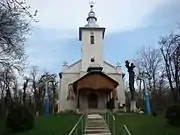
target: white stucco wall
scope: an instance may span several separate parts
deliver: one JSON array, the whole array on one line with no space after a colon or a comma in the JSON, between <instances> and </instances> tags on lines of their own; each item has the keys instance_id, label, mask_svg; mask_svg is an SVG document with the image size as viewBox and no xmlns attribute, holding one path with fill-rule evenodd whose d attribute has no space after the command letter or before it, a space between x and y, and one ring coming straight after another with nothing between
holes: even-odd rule
<instances>
[{"instance_id":1,"label":"white stucco wall","mask_svg":"<svg viewBox=\"0 0 180 135\"><path fill-rule=\"evenodd\" d=\"M60 94L60 104L59 102L60 106L59 104L60 109L59 109L60 111L69 110L75 110L76 108L76 99L74 100L67 100L68 92L68 85L73 82L77 80L78 79L79 79L80 74L78 73L62 73L62 77L60 91L61 91Z\"/></svg>"},{"instance_id":2,"label":"white stucco wall","mask_svg":"<svg viewBox=\"0 0 180 135\"><path fill-rule=\"evenodd\" d=\"M112 66L106 62L104 60L103 67L103 72L108 73L116 73L117 72L116 68Z\"/></svg>"},{"instance_id":3,"label":"white stucco wall","mask_svg":"<svg viewBox=\"0 0 180 135\"><path fill-rule=\"evenodd\" d=\"M106 74L112 78L112 79L116 80L119 84L116 89L117 90L117 94L119 103L124 104L125 104L125 91L124 84L122 76L122 74L118 74L108 73Z\"/></svg>"},{"instance_id":4,"label":"white stucco wall","mask_svg":"<svg viewBox=\"0 0 180 135\"><path fill-rule=\"evenodd\" d=\"M125 93L124 82L122 77L124 73L122 72L121 67L115 67L107 62L105 61L104 60L103 72L104 72L113 79L117 81L119 84L116 89L117 89L118 100L121 104L125 104Z\"/></svg>"},{"instance_id":5,"label":"white stucco wall","mask_svg":"<svg viewBox=\"0 0 180 135\"><path fill-rule=\"evenodd\" d=\"M95 62L101 66L103 66L103 50L102 46L103 36L103 31L101 30L92 30L94 34L94 44L91 44L90 42L91 30L82 30L82 37L81 46L82 50L81 54L82 60L82 67L81 71L87 71L88 66L89 67L91 63L90 59L93 58L95 58Z\"/></svg>"}]
</instances>

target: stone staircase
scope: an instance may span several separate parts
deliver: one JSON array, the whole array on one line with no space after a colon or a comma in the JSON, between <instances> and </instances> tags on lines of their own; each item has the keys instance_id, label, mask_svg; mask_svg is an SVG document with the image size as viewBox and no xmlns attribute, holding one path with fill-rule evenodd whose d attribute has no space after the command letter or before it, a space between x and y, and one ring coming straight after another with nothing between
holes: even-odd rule
<instances>
[{"instance_id":1,"label":"stone staircase","mask_svg":"<svg viewBox=\"0 0 180 135\"><path fill-rule=\"evenodd\" d=\"M84 134L82 135L112 135L109 129L107 124L106 123L103 117L98 114L91 114L87 115L87 121L86 119Z\"/></svg>"}]
</instances>

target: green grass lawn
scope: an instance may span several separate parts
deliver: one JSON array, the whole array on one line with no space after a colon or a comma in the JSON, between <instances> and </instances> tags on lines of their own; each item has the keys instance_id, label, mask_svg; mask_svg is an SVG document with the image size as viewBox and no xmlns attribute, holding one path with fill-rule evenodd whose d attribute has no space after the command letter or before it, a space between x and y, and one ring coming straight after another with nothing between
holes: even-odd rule
<instances>
[{"instance_id":1,"label":"green grass lawn","mask_svg":"<svg viewBox=\"0 0 180 135\"><path fill-rule=\"evenodd\" d=\"M115 119L116 125L116 135L122 135L122 125L125 124L133 135L180 135L180 127L173 127L169 125L165 122L164 116L159 116L155 117L148 115L127 114L119 115L117 114L116 116L115 114L116 120ZM65 135L70 132L73 127L77 121L79 119L80 115L70 114L63 114L55 116L50 116L46 119L42 116L37 117L35 121L35 128L27 132L17 133L11 135ZM2 130L4 126L4 122L0 121L0 135L7 135L2 132Z\"/></svg>"},{"instance_id":2,"label":"green grass lawn","mask_svg":"<svg viewBox=\"0 0 180 135\"><path fill-rule=\"evenodd\" d=\"M80 116L81 115L71 114L60 114L62 115L50 116L47 118L45 118L42 116L37 117L35 121L35 126L32 130L25 132L11 134L14 135L64 135L71 131L71 130L74 126L78 120ZM0 135L5 135L3 134L2 133L2 128L0 131ZM0 125L0 126L4 124L3 123L1 120Z\"/></svg>"},{"instance_id":3,"label":"green grass lawn","mask_svg":"<svg viewBox=\"0 0 180 135\"><path fill-rule=\"evenodd\" d=\"M3 122L0 118L0 135L3 135L4 127L4 120Z\"/></svg>"},{"instance_id":4,"label":"green grass lawn","mask_svg":"<svg viewBox=\"0 0 180 135\"><path fill-rule=\"evenodd\" d=\"M131 115L116 115L116 125L117 133L115 134L120 135L120 134L122 135L122 125L125 124L128 128L132 135L180 135L180 127L173 127L167 124L166 123L164 117L165 116L159 116L155 117L148 115L141 115L133 114Z\"/></svg>"}]
</instances>

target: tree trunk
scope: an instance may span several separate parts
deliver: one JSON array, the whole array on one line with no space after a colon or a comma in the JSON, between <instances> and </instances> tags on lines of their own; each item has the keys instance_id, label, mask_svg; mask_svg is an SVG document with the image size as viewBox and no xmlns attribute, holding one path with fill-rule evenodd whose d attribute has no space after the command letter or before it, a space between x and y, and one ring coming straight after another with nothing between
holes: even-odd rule
<instances>
[{"instance_id":1,"label":"tree trunk","mask_svg":"<svg viewBox=\"0 0 180 135\"><path fill-rule=\"evenodd\" d=\"M135 112L137 108L136 105L135 94L135 90L131 91L131 96L130 109L131 112ZM132 89L133 89L133 88L132 87Z\"/></svg>"},{"instance_id":2,"label":"tree trunk","mask_svg":"<svg viewBox=\"0 0 180 135\"><path fill-rule=\"evenodd\" d=\"M178 102L178 95L177 91L173 88L172 92L173 94L173 98L174 104L177 104Z\"/></svg>"}]
</instances>

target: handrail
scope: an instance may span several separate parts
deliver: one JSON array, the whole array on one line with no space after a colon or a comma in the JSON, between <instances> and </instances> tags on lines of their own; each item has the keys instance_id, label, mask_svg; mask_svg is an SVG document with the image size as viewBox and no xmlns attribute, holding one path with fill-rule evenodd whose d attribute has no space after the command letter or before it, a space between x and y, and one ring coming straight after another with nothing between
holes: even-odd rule
<instances>
[{"instance_id":1,"label":"handrail","mask_svg":"<svg viewBox=\"0 0 180 135\"><path fill-rule=\"evenodd\" d=\"M110 115L111 115L114 121L115 121L115 117L111 111L110 110Z\"/></svg>"},{"instance_id":2,"label":"handrail","mask_svg":"<svg viewBox=\"0 0 180 135\"><path fill-rule=\"evenodd\" d=\"M113 135L116 135L116 130L115 125L116 127L115 122L115 118L114 114L110 111L110 114L113 119L113 126L112 124L113 128Z\"/></svg>"},{"instance_id":3,"label":"handrail","mask_svg":"<svg viewBox=\"0 0 180 135\"><path fill-rule=\"evenodd\" d=\"M84 114L82 114L82 115L79 119L78 121L72 129L68 134L68 135L72 135L75 130L76 132L76 130L78 126L81 121L82 119L83 121ZM82 124L82 130L83 130L83 122ZM82 132L83 132L83 131L82 131Z\"/></svg>"},{"instance_id":4,"label":"handrail","mask_svg":"<svg viewBox=\"0 0 180 135\"><path fill-rule=\"evenodd\" d=\"M131 134L126 125L123 125L122 129L123 127L123 135L131 135Z\"/></svg>"},{"instance_id":5,"label":"handrail","mask_svg":"<svg viewBox=\"0 0 180 135\"><path fill-rule=\"evenodd\" d=\"M105 110L105 119L110 129L111 127L112 126L112 130L111 128L112 132L111 130L112 134L112 135L116 135L116 131L115 122L115 117L113 113L109 110L107 110L109 111ZM110 121L110 117L111 117L113 121L112 120L112 125L111 125ZM107 115L107 116L106 117L106 115Z\"/></svg>"}]
</instances>

